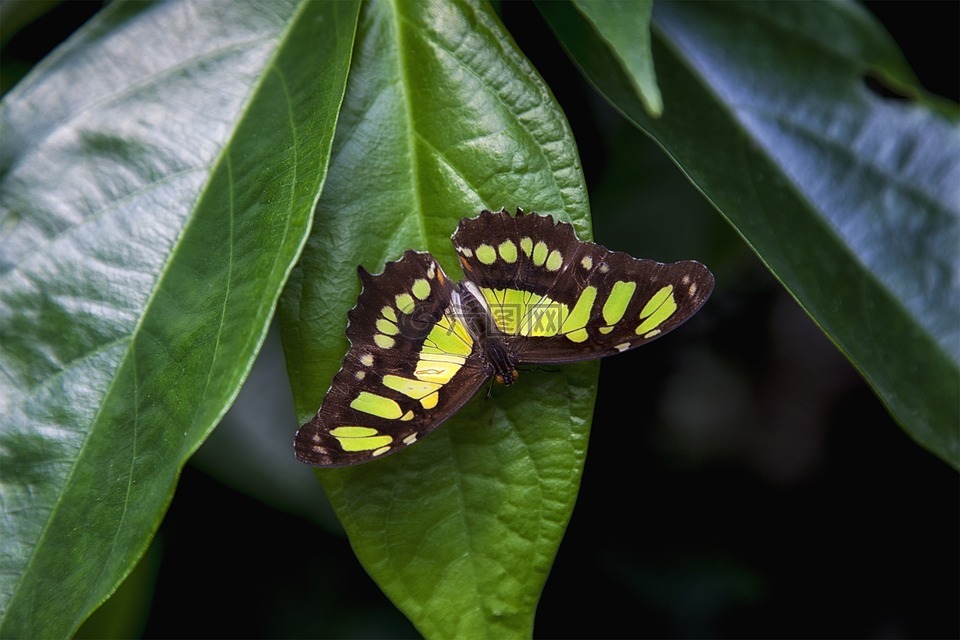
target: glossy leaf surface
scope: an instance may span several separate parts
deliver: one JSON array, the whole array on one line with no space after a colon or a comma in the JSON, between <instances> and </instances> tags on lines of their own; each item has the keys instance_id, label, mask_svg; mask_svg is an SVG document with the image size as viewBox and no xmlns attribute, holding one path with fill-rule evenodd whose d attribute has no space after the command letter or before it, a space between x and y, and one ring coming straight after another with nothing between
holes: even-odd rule
<instances>
[{"instance_id":1,"label":"glossy leaf surface","mask_svg":"<svg viewBox=\"0 0 960 640\"><path fill-rule=\"evenodd\" d=\"M2 509L0 604L3 637L66 637L114 590L145 550L172 496L181 467L229 407L265 335L278 293L303 243L326 169L356 26L357 3L120 3L112 4L48 58L4 99L0 119L2 138L0 312L3 340L0 398L4 420L0 434Z\"/></svg>"}]
</instances>

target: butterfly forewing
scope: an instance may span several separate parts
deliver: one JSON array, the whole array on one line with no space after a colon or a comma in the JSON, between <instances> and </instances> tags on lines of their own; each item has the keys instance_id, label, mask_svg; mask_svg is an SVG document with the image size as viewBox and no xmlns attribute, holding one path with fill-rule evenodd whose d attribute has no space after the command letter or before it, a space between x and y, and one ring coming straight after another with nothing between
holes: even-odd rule
<instances>
[{"instance_id":1,"label":"butterfly forewing","mask_svg":"<svg viewBox=\"0 0 960 640\"><path fill-rule=\"evenodd\" d=\"M487 377L478 362L475 343L452 309L456 289L430 254L407 251L399 261L387 264L382 275L371 275L360 269L362 289L356 306L350 311L347 333L351 345L316 417L298 430L295 443L297 458L312 465L333 467L359 463L402 449L432 430L461 407L483 383Z\"/></svg>"},{"instance_id":2,"label":"butterfly forewing","mask_svg":"<svg viewBox=\"0 0 960 640\"><path fill-rule=\"evenodd\" d=\"M467 278L475 283L490 309L491 321L521 363L561 363L601 357L626 351L665 334L693 315L709 297L715 279L701 263L692 261L664 264L610 251L600 245L579 240L571 225L537 214L512 216L504 211L496 213L482 212L478 217L463 220L452 238Z\"/></svg>"}]
</instances>

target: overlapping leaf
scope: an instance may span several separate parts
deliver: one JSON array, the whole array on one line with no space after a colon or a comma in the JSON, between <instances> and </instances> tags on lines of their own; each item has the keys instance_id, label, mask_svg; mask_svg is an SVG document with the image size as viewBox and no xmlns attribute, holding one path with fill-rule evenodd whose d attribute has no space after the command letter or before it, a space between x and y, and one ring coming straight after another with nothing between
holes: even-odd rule
<instances>
[{"instance_id":1,"label":"overlapping leaf","mask_svg":"<svg viewBox=\"0 0 960 640\"><path fill-rule=\"evenodd\" d=\"M654 60L664 100L664 117L649 119L632 89L631 75L578 12L566 3L541 3L539 7L584 73L619 110L656 140L735 227L805 309L855 365L903 427L917 441L957 468L960 464L960 430L956 421L960 380L960 254L960 129L927 102L886 100L867 89L866 79L876 77L917 94L915 81L887 35L860 7L848 3L659 2L654 12Z\"/></svg>"},{"instance_id":2,"label":"overlapping leaf","mask_svg":"<svg viewBox=\"0 0 960 640\"><path fill-rule=\"evenodd\" d=\"M625 69L627 79L633 84L636 96L651 116L658 117L662 111L662 99L656 80L651 50L650 27L653 0L606 0L602 2L587 0L574 0L573 5L593 26L598 36L604 40L610 52Z\"/></svg>"},{"instance_id":3,"label":"overlapping leaf","mask_svg":"<svg viewBox=\"0 0 960 640\"><path fill-rule=\"evenodd\" d=\"M0 122L2 137L0 319L3 334L0 448L2 511L0 605L3 637L68 636L116 587L144 551L172 495L180 468L228 408L262 341L280 288L303 242L326 169L356 26L357 3L114 3L51 56L3 100Z\"/></svg>"}]
</instances>

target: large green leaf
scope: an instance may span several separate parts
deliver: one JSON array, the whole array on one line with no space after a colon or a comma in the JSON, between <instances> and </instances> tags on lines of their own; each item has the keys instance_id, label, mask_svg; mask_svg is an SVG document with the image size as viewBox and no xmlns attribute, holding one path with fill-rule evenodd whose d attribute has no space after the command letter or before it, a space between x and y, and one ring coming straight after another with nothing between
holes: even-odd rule
<instances>
[{"instance_id":1,"label":"large green leaf","mask_svg":"<svg viewBox=\"0 0 960 640\"><path fill-rule=\"evenodd\" d=\"M952 465L960 468L960 430L956 421L960 380L960 223L960 129L927 102L892 101L871 93L864 80L868 75L918 94L914 80L891 40L861 8L849 3L659 2L654 12L655 60L664 100L664 117L649 119L631 86L630 69L622 65L579 13L566 3L540 3L540 9L584 73L618 110L651 135L739 232L821 328L851 360L911 437Z\"/></svg>"},{"instance_id":2,"label":"large green leaf","mask_svg":"<svg viewBox=\"0 0 960 640\"><path fill-rule=\"evenodd\" d=\"M449 238L461 217L476 215L481 208L521 207L574 221L582 238L589 235L587 197L571 131L550 93L487 6L465 1L402 2L367 2L362 12L353 64L335 141L329 177L316 213L313 232L281 300L279 317L297 410L304 421L317 410L347 348L345 319L359 292L358 263L375 272L409 248L432 251L452 277L461 277ZM491 398L478 397L446 425L404 452L359 467L317 471L361 562L385 592L425 635L442 637L529 636L535 608L579 489L598 370L595 363L546 372L524 372L515 387L493 389ZM307 542L299 553L311 553Z\"/></svg>"},{"instance_id":3,"label":"large green leaf","mask_svg":"<svg viewBox=\"0 0 960 640\"><path fill-rule=\"evenodd\" d=\"M279 292L305 239L325 173L355 34L357 3L114 3L44 62L3 100L0 122L2 137L0 316L3 332L0 449L2 504L0 602L3 637L67 636L111 593L144 552L170 501L180 469L230 405L263 339Z\"/></svg>"}]
</instances>

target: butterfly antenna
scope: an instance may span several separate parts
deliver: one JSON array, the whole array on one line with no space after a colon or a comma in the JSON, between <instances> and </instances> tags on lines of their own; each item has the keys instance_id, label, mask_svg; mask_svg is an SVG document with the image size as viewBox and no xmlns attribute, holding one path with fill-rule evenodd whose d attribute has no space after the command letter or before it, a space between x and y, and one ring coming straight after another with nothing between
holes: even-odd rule
<instances>
[{"instance_id":1,"label":"butterfly antenna","mask_svg":"<svg viewBox=\"0 0 960 640\"><path fill-rule=\"evenodd\" d=\"M552 373L557 373L561 370L558 368L547 367L541 366L535 366L531 367L518 367L519 370L523 372L531 372L542 371Z\"/></svg>"}]
</instances>

